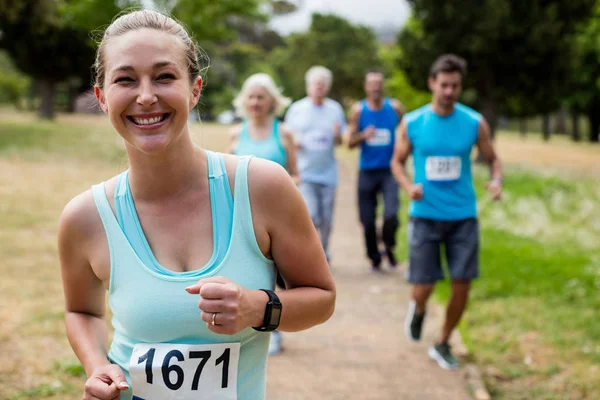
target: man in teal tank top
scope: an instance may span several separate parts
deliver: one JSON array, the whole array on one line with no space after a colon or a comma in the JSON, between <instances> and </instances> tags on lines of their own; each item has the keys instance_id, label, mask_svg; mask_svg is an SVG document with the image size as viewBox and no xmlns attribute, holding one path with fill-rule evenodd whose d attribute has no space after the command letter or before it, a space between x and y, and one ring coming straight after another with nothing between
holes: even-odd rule
<instances>
[{"instance_id":1,"label":"man in teal tank top","mask_svg":"<svg viewBox=\"0 0 600 400\"><path fill-rule=\"evenodd\" d=\"M399 208L399 189L390 169L390 163L393 152L395 140L395 132L404 112L404 106L397 100L384 97L384 74L377 70L370 70L365 77L365 90L367 97L352 107L348 124L349 148L360 146L359 176L358 183L358 201L360 221L363 226L366 249L373 271L379 271L382 259L379 247L378 237L383 243L390 267L396 267L395 247L396 243L396 232L400 225L397 215ZM383 224L381 234L376 233L376 214L378 198L381 194L383 201Z\"/></svg>"},{"instance_id":2,"label":"man in teal tank top","mask_svg":"<svg viewBox=\"0 0 600 400\"><path fill-rule=\"evenodd\" d=\"M442 55L432 66L429 79L429 87L433 94L432 103L407 114L400 128L391 167L397 181L411 197L409 232L409 260L408 281L414 285L412 296L405 322L405 331L410 340L420 340L428 299L437 281L444 278L441 262L441 245L443 244L452 282L452 294L446 314L446 319L437 342L429 349L429 356L437 361L442 368L451 369L458 367L459 363L452 353L448 341L452 332L457 325L466 307L471 281L479 276L479 230L477 216L475 191L473 186L471 168L471 152L474 144L491 165L492 179L487 188L493 200L499 200L502 192L502 167L491 142L489 125L480 114L457 102L462 88L462 79L466 71L466 63L462 58L452 55ZM411 153L413 157L414 167L413 182L409 179L403 165Z\"/></svg>"}]
</instances>

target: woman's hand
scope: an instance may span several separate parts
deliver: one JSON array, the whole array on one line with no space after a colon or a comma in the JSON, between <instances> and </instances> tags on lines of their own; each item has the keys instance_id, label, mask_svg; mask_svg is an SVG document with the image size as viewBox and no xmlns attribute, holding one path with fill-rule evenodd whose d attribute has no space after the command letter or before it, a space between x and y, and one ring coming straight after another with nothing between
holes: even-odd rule
<instances>
[{"instance_id":1,"label":"woman's hand","mask_svg":"<svg viewBox=\"0 0 600 400\"><path fill-rule=\"evenodd\" d=\"M201 311L201 319L207 323L207 328L213 332L221 334L233 335L249 327L255 327L263 325L265 308L268 301L268 295L261 291L247 289L238 285L227 278L221 277L212 277L199 281L195 284L186 288L187 293L200 295L198 306Z\"/></svg>"},{"instance_id":2,"label":"woman's hand","mask_svg":"<svg viewBox=\"0 0 600 400\"><path fill-rule=\"evenodd\" d=\"M94 370L86 382L84 388L83 400L119 400L121 391L129 389L129 386L121 369L119 366L112 364L106 364L94 369Z\"/></svg>"}]
</instances>

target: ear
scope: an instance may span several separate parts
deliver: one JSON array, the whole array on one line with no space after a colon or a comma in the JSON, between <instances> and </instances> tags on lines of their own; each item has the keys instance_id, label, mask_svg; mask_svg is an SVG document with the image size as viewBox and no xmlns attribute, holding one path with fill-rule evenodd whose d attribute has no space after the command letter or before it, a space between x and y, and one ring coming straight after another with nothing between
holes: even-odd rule
<instances>
[{"instance_id":1,"label":"ear","mask_svg":"<svg viewBox=\"0 0 600 400\"><path fill-rule=\"evenodd\" d=\"M201 77L197 77L194 81L191 88L192 92L192 94L190 98L190 109L193 109L197 104L199 100L201 94L203 81Z\"/></svg>"},{"instance_id":2,"label":"ear","mask_svg":"<svg viewBox=\"0 0 600 400\"><path fill-rule=\"evenodd\" d=\"M436 80L435 77L431 77L431 75L428 79L428 86L431 91L435 90L434 89L435 81Z\"/></svg>"},{"instance_id":3,"label":"ear","mask_svg":"<svg viewBox=\"0 0 600 400\"><path fill-rule=\"evenodd\" d=\"M105 113L108 113L108 110L102 89L96 85L94 87L94 93L100 105L101 110Z\"/></svg>"}]
</instances>

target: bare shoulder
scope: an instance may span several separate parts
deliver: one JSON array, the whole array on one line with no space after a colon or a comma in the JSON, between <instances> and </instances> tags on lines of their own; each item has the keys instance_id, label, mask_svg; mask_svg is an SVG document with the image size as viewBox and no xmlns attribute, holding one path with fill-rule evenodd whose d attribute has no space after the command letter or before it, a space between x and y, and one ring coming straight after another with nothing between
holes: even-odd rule
<instances>
[{"instance_id":1,"label":"bare shoulder","mask_svg":"<svg viewBox=\"0 0 600 400\"><path fill-rule=\"evenodd\" d=\"M236 138L240 136L241 134L242 128L242 124L239 124L235 125L229 129L229 134L230 138Z\"/></svg>"},{"instance_id":2,"label":"bare shoulder","mask_svg":"<svg viewBox=\"0 0 600 400\"><path fill-rule=\"evenodd\" d=\"M104 230L100 216L97 210L91 188L73 198L65 207L60 217L58 234L59 250L64 253L78 254L89 258L92 246L102 238L104 234Z\"/></svg>"},{"instance_id":3,"label":"bare shoulder","mask_svg":"<svg viewBox=\"0 0 600 400\"><path fill-rule=\"evenodd\" d=\"M359 102L357 102L353 104L350 110L350 115L354 117L355 117L359 116L362 110L362 104Z\"/></svg>"},{"instance_id":4,"label":"bare shoulder","mask_svg":"<svg viewBox=\"0 0 600 400\"><path fill-rule=\"evenodd\" d=\"M283 138L288 139L294 138L293 137L293 133L288 126L284 123L280 123L279 128L280 128L280 132Z\"/></svg>"},{"instance_id":5,"label":"bare shoulder","mask_svg":"<svg viewBox=\"0 0 600 400\"><path fill-rule=\"evenodd\" d=\"M391 101L392 108L401 116L405 114L406 113L406 109L404 105L397 99L393 98Z\"/></svg>"}]
</instances>

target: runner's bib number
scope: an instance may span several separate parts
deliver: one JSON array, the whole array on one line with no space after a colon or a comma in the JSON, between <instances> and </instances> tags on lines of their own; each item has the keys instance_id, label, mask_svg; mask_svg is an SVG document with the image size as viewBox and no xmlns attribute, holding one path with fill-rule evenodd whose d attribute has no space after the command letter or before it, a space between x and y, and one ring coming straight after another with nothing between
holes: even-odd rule
<instances>
[{"instance_id":1,"label":"runner's bib number","mask_svg":"<svg viewBox=\"0 0 600 400\"><path fill-rule=\"evenodd\" d=\"M206 399L217 400L237 400L237 376L240 347L240 343L227 343L225 344L195 345L167 344L137 344L134 348L130 361L130 372L133 394L133 400L202 400Z\"/></svg>"},{"instance_id":2,"label":"runner's bib number","mask_svg":"<svg viewBox=\"0 0 600 400\"><path fill-rule=\"evenodd\" d=\"M374 136L367 140L366 143L371 146L386 146L390 144L391 142L391 133L389 129L375 129L375 133Z\"/></svg>"},{"instance_id":3,"label":"runner's bib number","mask_svg":"<svg viewBox=\"0 0 600 400\"><path fill-rule=\"evenodd\" d=\"M426 162L426 178L430 181L444 181L459 180L461 173L461 157L427 157Z\"/></svg>"},{"instance_id":4,"label":"runner's bib number","mask_svg":"<svg viewBox=\"0 0 600 400\"><path fill-rule=\"evenodd\" d=\"M333 137L318 131L311 131L305 134L304 143L305 147L310 150L317 151L329 150L332 147Z\"/></svg>"}]
</instances>

